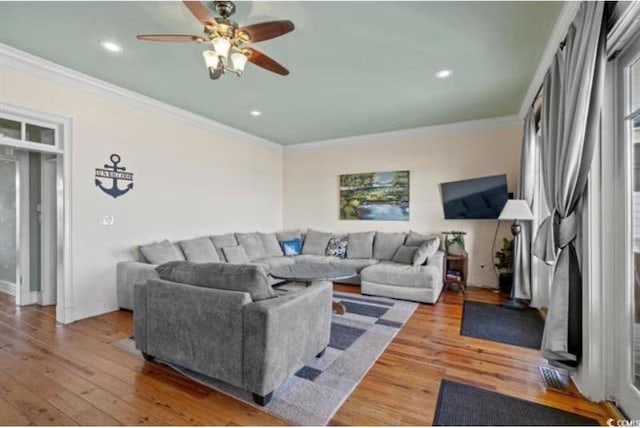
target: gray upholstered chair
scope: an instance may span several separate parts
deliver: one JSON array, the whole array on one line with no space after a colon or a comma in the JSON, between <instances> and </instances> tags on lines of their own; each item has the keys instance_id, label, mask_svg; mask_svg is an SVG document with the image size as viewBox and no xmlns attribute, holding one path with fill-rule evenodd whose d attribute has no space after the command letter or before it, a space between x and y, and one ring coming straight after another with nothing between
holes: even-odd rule
<instances>
[{"instance_id":1,"label":"gray upholstered chair","mask_svg":"<svg viewBox=\"0 0 640 428\"><path fill-rule=\"evenodd\" d=\"M263 405L268 403L274 390L313 358L322 355L330 340L332 289L331 283L322 281L279 296L271 288L265 271L260 266L215 263L197 264L186 262L172 262L158 267L159 278L153 278L135 286L134 303L134 333L136 346L149 361L157 358L226 382L252 392L256 403Z\"/></svg>"}]
</instances>

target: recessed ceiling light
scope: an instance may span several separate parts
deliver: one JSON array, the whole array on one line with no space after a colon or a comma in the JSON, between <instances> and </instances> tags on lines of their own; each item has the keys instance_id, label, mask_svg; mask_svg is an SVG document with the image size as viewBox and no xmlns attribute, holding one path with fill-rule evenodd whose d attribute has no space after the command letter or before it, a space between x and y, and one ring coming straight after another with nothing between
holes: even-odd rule
<instances>
[{"instance_id":1,"label":"recessed ceiling light","mask_svg":"<svg viewBox=\"0 0 640 428\"><path fill-rule=\"evenodd\" d=\"M123 50L122 46L121 46L115 42L107 40L105 40L100 42L100 44L104 49L114 53L121 53Z\"/></svg>"},{"instance_id":2,"label":"recessed ceiling light","mask_svg":"<svg viewBox=\"0 0 640 428\"><path fill-rule=\"evenodd\" d=\"M449 77L453 74L452 70L447 69L443 69L435 73L435 75L437 78L444 79Z\"/></svg>"},{"instance_id":3,"label":"recessed ceiling light","mask_svg":"<svg viewBox=\"0 0 640 428\"><path fill-rule=\"evenodd\" d=\"M257 117L257 116L261 116L262 112L261 112L257 110L254 110L250 112L251 115Z\"/></svg>"}]
</instances>

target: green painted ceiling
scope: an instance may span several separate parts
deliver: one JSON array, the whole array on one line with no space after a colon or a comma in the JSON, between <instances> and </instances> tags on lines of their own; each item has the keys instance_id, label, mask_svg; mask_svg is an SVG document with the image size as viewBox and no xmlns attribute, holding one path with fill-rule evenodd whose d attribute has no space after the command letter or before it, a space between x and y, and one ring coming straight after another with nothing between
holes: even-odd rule
<instances>
[{"instance_id":1,"label":"green painted ceiling","mask_svg":"<svg viewBox=\"0 0 640 428\"><path fill-rule=\"evenodd\" d=\"M201 34L200 25L180 2L0 2L0 42L134 91L282 144L290 144L515 114L519 108L562 4L552 2L237 2L236 21L244 25L272 19L291 19L297 30L284 36L254 45L287 67L292 73L285 78L248 64L243 77L228 75L217 81L209 80L201 54L204 45L141 42L134 38L138 33L176 33ZM117 41L125 48L122 54L111 54L97 44L106 39ZM453 76L444 80L436 79L433 73L442 68L453 69ZM252 110L262 110L262 117L250 116Z\"/></svg>"}]
</instances>

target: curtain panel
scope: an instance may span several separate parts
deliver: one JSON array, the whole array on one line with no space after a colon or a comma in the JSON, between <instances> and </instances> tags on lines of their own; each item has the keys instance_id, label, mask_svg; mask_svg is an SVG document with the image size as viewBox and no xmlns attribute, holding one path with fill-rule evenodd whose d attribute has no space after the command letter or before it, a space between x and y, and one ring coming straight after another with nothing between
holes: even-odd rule
<instances>
[{"instance_id":1,"label":"curtain panel","mask_svg":"<svg viewBox=\"0 0 640 428\"><path fill-rule=\"evenodd\" d=\"M523 138L521 153L520 170L517 195L518 199L526 200L533 213L533 206L536 180L535 169L537 152L536 145L535 113L532 105L524 119ZM514 290L513 297L517 299L532 300L531 262L532 232L532 222L521 222L521 233L515 237L514 246L514 269L513 284Z\"/></svg>"},{"instance_id":2,"label":"curtain panel","mask_svg":"<svg viewBox=\"0 0 640 428\"><path fill-rule=\"evenodd\" d=\"M580 362L582 350L582 283L576 239L579 227L575 211L585 189L592 161L594 147L600 132L600 117L604 83L606 29L603 21L605 2L583 2L567 34L565 47L557 52L544 80L543 89L541 158L544 187L551 215L541 223L534 246L534 254L544 262L555 267L553 276L549 306L542 344L542 354L553 365L574 369Z\"/></svg>"}]
</instances>

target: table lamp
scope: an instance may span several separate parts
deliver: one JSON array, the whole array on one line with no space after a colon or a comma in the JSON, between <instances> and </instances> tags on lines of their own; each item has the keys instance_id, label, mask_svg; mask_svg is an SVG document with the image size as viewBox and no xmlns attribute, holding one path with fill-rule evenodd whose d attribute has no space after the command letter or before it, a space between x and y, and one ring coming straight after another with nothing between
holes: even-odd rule
<instances>
[{"instance_id":1,"label":"table lamp","mask_svg":"<svg viewBox=\"0 0 640 428\"><path fill-rule=\"evenodd\" d=\"M511 232L514 238L514 241L521 231L521 226L518 221L530 221L534 219L533 214L526 200L514 199L509 199L503 208L498 218L499 221L506 220L513 220L511 227ZM515 297L515 289L513 285L513 277L512 279L511 301L505 303L504 307L511 309L524 309L528 306L520 302Z\"/></svg>"}]
</instances>

